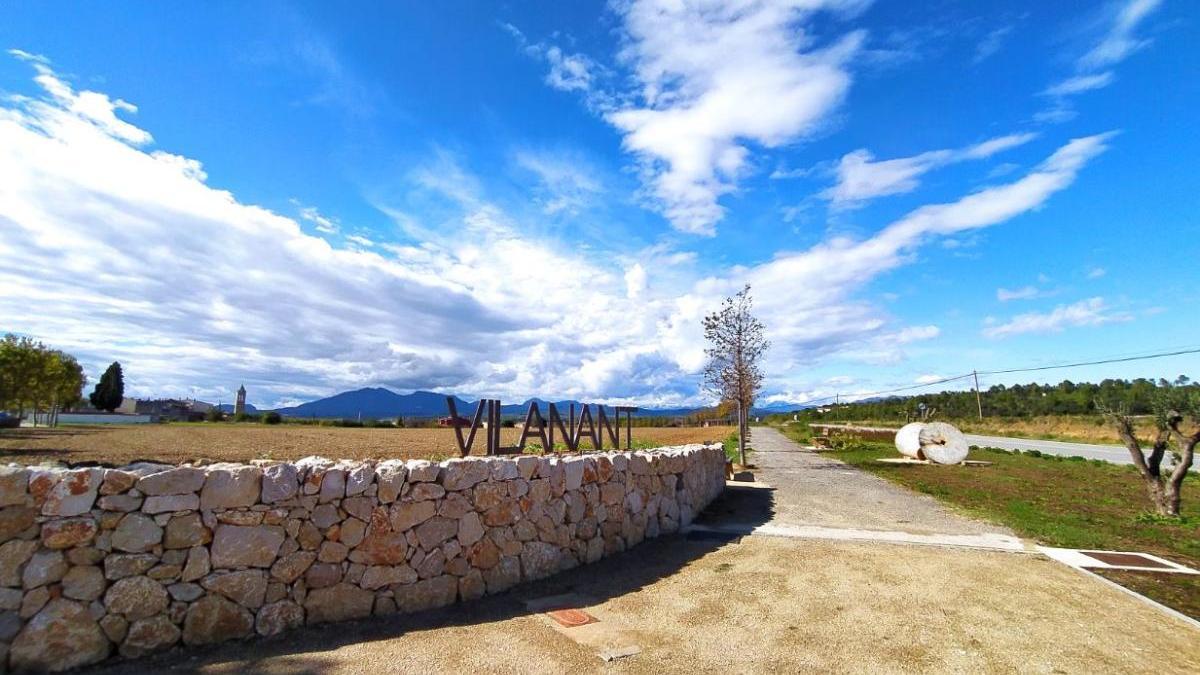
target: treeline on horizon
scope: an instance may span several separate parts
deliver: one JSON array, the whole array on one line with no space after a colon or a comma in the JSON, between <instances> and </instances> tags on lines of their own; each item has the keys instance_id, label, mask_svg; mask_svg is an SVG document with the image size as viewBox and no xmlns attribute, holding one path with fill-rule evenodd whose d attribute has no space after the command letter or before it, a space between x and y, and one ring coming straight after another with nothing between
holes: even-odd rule
<instances>
[{"instance_id":1,"label":"treeline on horizon","mask_svg":"<svg viewBox=\"0 0 1200 675\"><path fill-rule=\"evenodd\" d=\"M1200 388L1199 384L1182 374L1174 380L1138 378L1132 380L1106 379L1098 383L1078 383L1068 380L1055 384L1039 384L995 385L981 392L980 398L984 415L990 417L1032 417L1054 415L1086 415L1099 414L1098 404L1113 409L1122 409L1133 415L1146 415L1154 413L1154 399L1164 389L1170 387ZM839 404L836 408L838 418L846 420L896 420L917 419L921 403L928 409L936 409L936 418L958 418L973 417L978 414L976 395L973 389L901 396ZM800 412L803 417L829 419L829 405Z\"/></svg>"}]
</instances>

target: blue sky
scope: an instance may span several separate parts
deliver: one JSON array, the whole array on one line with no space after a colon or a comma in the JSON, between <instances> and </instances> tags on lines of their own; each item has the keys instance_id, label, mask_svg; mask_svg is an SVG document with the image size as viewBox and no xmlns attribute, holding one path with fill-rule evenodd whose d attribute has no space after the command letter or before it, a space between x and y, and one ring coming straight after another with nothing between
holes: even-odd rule
<instances>
[{"instance_id":1,"label":"blue sky","mask_svg":"<svg viewBox=\"0 0 1200 675\"><path fill-rule=\"evenodd\" d=\"M801 401L839 393L850 396L972 371L1031 366L1195 346L1200 198L1196 114L1200 98L1198 13L1191 3L1149 0L1096 3L904 3L855 0L709 3L633 1L607 3L417 3L389 8L302 3L211 3L201 6L23 3L0 7L0 330L33 335L79 356L93 379L110 360L120 359L134 394L228 399L242 381L258 405L289 403L359 386L438 390L513 400L532 395L669 405L703 402L701 316L748 282L772 342L764 401ZM1049 373L1037 379L1196 375L1193 356Z\"/></svg>"}]
</instances>

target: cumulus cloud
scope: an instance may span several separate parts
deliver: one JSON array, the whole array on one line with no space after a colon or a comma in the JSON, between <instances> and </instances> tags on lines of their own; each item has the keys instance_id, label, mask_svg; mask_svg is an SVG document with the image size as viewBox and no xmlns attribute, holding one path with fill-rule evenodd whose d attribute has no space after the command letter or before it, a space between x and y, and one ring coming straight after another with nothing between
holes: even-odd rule
<instances>
[{"instance_id":1,"label":"cumulus cloud","mask_svg":"<svg viewBox=\"0 0 1200 675\"><path fill-rule=\"evenodd\" d=\"M1018 315L1006 322L992 325L984 329L983 334L990 338L1000 338L1029 333L1058 333L1070 327L1093 326L1132 320L1132 315L1113 310L1102 297L1094 297L1067 305L1060 305L1045 313L1031 312Z\"/></svg>"},{"instance_id":2,"label":"cumulus cloud","mask_svg":"<svg viewBox=\"0 0 1200 675\"><path fill-rule=\"evenodd\" d=\"M718 199L736 189L738 178L748 170L752 143L769 148L798 140L818 128L845 97L852 79L846 66L862 44L864 33L850 32L828 44L819 45L808 24L820 10L854 11L866 4L858 1L788 2L765 0L742 0L738 2L676 2L665 0L634 0L617 6L623 22L626 43L619 59L631 69L639 87L638 102L607 113L606 119L624 134L623 147L640 159L649 195L677 231L710 236L725 212Z\"/></svg>"},{"instance_id":3,"label":"cumulus cloud","mask_svg":"<svg viewBox=\"0 0 1200 675\"><path fill-rule=\"evenodd\" d=\"M34 60L44 96L0 101L0 286L0 309L8 330L39 336L79 356L92 372L117 358L126 364L133 394L222 397L244 380L257 402L269 405L369 384L521 399L529 395L599 398L649 405L680 405L701 400L697 374L704 361L700 318L744 282L750 282L772 339L769 388L792 392L804 366L827 357L883 362L902 358L906 346L938 336L937 326L905 326L859 295L874 278L913 260L918 247L930 239L997 224L1041 206L1107 145L1108 134L1072 140L1023 176L946 203L919 208L861 241L837 237L752 267L695 267L693 252L668 249L591 251L537 233L530 223L515 221L452 154L438 150L430 163L406 175L415 190L448 200L457 215L449 222L424 223L387 203L377 204L400 224L408 240L344 247L304 231L301 222L320 224L315 210L291 219L209 186L199 161L147 147L151 135L120 118L133 110L102 93L75 92L43 62ZM84 94L108 109L74 105Z\"/></svg>"},{"instance_id":4,"label":"cumulus cloud","mask_svg":"<svg viewBox=\"0 0 1200 675\"><path fill-rule=\"evenodd\" d=\"M862 206L872 199L884 196L911 192L917 188L923 175L937 168L963 161L984 159L998 153L1029 142L1037 136L1033 133L1016 133L990 139L977 144L954 150L947 149L930 151L909 157L875 161L874 157L867 149L860 149L843 156L833 169L838 182L820 194L838 209L848 209Z\"/></svg>"}]
</instances>

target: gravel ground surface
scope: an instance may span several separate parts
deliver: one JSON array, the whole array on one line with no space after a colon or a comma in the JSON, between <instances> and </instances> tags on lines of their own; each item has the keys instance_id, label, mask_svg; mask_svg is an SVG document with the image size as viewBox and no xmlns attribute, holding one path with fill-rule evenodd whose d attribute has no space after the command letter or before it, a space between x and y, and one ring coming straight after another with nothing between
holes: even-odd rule
<instances>
[{"instance_id":1,"label":"gravel ground surface","mask_svg":"<svg viewBox=\"0 0 1200 675\"><path fill-rule=\"evenodd\" d=\"M896 530L920 534L978 534L982 533L1013 534L1007 528L970 519L955 513L932 497L918 494L823 455L802 451L799 446L774 429L767 427L754 427L752 431L752 462L758 467L754 472L757 479L774 488L773 522L795 525L811 525L878 530ZM729 514L730 520L736 520L737 514Z\"/></svg>"},{"instance_id":2,"label":"gravel ground surface","mask_svg":"<svg viewBox=\"0 0 1200 675\"><path fill-rule=\"evenodd\" d=\"M499 672L509 673L648 672L1133 672L1200 673L1200 634L1139 602L1063 566L1036 556L921 547L831 543L751 536L738 543L723 544L674 538L646 543L633 551L516 591L463 606L410 617L391 617L301 630L281 638L175 652L101 671L114 674L153 672L260 673ZM589 648L553 629L544 616L528 614L522 600L571 591L597 599L593 612L617 628L638 635L640 654L606 664ZM1136 641L1119 639L1130 625L1138 627Z\"/></svg>"}]
</instances>

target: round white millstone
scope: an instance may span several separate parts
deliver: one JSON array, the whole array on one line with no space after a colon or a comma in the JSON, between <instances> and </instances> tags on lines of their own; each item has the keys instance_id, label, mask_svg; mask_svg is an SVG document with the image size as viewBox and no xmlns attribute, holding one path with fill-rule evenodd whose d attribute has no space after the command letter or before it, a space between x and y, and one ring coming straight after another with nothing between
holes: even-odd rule
<instances>
[{"instance_id":1,"label":"round white millstone","mask_svg":"<svg viewBox=\"0 0 1200 675\"><path fill-rule=\"evenodd\" d=\"M942 422L934 422L926 425L919 433L920 448L926 458L938 464L958 464L965 460L968 454L968 445L964 436L955 426Z\"/></svg>"},{"instance_id":2,"label":"round white millstone","mask_svg":"<svg viewBox=\"0 0 1200 675\"><path fill-rule=\"evenodd\" d=\"M895 439L895 444L897 449L903 456L917 459L921 459L921 443L919 439L919 435L921 431L926 425L921 422L915 422L904 425L896 434Z\"/></svg>"}]
</instances>

